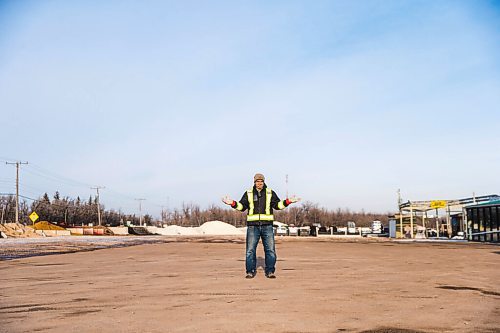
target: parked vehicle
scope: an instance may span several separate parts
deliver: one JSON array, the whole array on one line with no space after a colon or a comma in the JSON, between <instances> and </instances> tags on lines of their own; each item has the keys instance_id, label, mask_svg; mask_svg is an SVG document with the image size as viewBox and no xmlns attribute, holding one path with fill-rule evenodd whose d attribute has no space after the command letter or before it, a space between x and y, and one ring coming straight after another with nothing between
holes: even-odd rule
<instances>
[{"instance_id":1,"label":"parked vehicle","mask_svg":"<svg viewBox=\"0 0 500 333\"><path fill-rule=\"evenodd\" d=\"M325 227L326 226L322 226L318 228L318 234L330 234L330 232L329 228Z\"/></svg>"},{"instance_id":2,"label":"parked vehicle","mask_svg":"<svg viewBox=\"0 0 500 333\"><path fill-rule=\"evenodd\" d=\"M299 228L298 229L298 235L301 236L310 236L310 227L308 226L304 226Z\"/></svg>"},{"instance_id":3,"label":"parked vehicle","mask_svg":"<svg viewBox=\"0 0 500 333\"><path fill-rule=\"evenodd\" d=\"M279 225L281 226L277 226L276 229L275 234L279 236L287 236L288 234L288 227L284 225Z\"/></svg>"},{"instance_id":4,"label":"parked vehicle","mask_svg":"<svg viewBox=\"0 0 500 333\"><path fill-rule=\"evenodd\" d=\"M298 227L296 227L292 225L288 227L288 232L289 236L298 236Z\"/></svg>"},{"instance_id":5,"label":"parked vehicle","mask_svg":"<svg viewBox=\"0 0 500 333\"><path fill-rule=\"evenodd\" d=\"M371 227L359 227L359 229L361 232L362 236L364 236L372 234L372 230Z\"/></svg>"},{"instance_id":6,"label":"parked vehicle","mask_svg":"<svg viewBox=\"0 0 500 333\"><path fill-rule=\"evenodd\" d=\"M432 228L427 228L427 236L430 237L437 237L438 233L437 235L437 230Z\"/></svg>"},{"instance_id":7,"label":"parked vehicle","mask_svg":"<svg viewBox=\"0 0 500 333\"><path fill-rule=\"evenodd\" d=\"M357 232L355 222L351 221L348 221L347 224L347 233L350 234L356 234Z\"/></svg>"},{"instance_id":8,"label":"parked vehicle","mask_svg":"<svg viewBox=\"0 0 500 333\"><path fill-rule=\"evenodd\" d=\"M416 233L414 237L417 239L423 239L427 238L425 234L425 230L426 230L424 227L416 225Z\"/></svg>"},{"instance_id":9,"label":"parked vehicle","mask_svg":"<svg viewBox=\"0 0 500 333\"><path fill-rule=\"evenodd\" d=\"M452 239L459 240L465 240L466 238L466 236L464 232L460 231L459 231L456 236L452 237Z\"/></svg>"},{"instance_id":10,"label":"parked vehicle","mask_svg":"<svg viewBox=\"0 0 500 333\"><path fill-rule=\"evenodd\" d=\"M383 233L383 226L381 221L377 220L376 220L371 223L371 232L374 234L379 234Z\"/></svg>"}]
</instances>

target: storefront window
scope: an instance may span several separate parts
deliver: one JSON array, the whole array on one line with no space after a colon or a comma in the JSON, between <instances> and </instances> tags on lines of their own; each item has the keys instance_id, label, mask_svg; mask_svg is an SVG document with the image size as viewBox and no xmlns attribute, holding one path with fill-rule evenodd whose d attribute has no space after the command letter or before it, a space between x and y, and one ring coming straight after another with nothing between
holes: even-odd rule
<instances>
[{"instance_id":1,"label":"storefront window","mask_svg":"<svg viewBox=\"0 0 500 333\"><path fill-rule=\"evenodd\" d=\"M484 232L484 207L482 207L478 209L478 226L479 232ZM479 241L485 241L485 239L484 234L480 234L482 235L479 235Z\"/></svg>"},{"instance_id":2,"label":"storefront window","mask_svg":"<svg viewBox=\"0 0 500 333\"><path fill-rule=\"evenodd\" d=\"M500 205L495 206L483 206L467 208L467 213L468 225L472 234L487 232L487 234L477 235L472 235L471 240L473 241L500 242L500 234L497 232L500 231Z\"/></svg>"}]
</instances>

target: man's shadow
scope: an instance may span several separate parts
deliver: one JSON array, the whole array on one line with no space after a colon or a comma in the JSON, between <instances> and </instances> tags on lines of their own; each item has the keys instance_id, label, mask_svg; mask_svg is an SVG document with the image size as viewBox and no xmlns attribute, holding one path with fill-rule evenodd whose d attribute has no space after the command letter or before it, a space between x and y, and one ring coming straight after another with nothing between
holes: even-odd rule
<instances>
[{"instance_id":1,"label":"man's shadow","mask_svg":"<svg viewBox=\"0 0 500 333\"><path fill-rule=\"evenodd\" d=\"M256 269L261 268L265 271L265 258L263 257L257 257L256 268ZM246 260L244 259L238 259L238 261L240 261L244 262Z\"/></svg>"},{"instance_id":2,"label":"man's shadow","mask_svg":"<svg viewBox=\"0 0 500 333\"><path fill-rule=\"evenodd\" d=\"M256 265L258 270L259 267L262 268L262 270L265 270L265 258L261 257L257 257L257 261Z\"/></svg>"}]
</instances>

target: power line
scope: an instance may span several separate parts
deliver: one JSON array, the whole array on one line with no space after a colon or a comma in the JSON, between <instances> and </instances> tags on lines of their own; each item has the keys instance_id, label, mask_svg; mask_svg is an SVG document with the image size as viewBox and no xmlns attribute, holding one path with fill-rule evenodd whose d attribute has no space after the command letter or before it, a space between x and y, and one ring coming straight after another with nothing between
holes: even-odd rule
<instances>
[{"instance_id":1,"label":"power line","mask_svg":"<svg viewBox=\"0 0 500 333\"><path fill-rule=\"evenodd\" d=\"M53 182L62 183L66 185L73 186L83 187L84 186L79 184L77 185L73 184L75 183L69 183L62 180L56 177L54 177L50 175L46 175L35 170L33 170L27 169L26 172L32 175L43 178L49 181Z\"/></svg>"},{"instance_id":2,"label":"power line","mask_svg":"<svg viewBox=\"0 0 500 333\"><path fill-rule=\"evenodd\" d=\"M30 200L35 201L40 201L40 199L34 199L23 195L19 195L19 197Z\"/></svg>"},{"instance_id":3,"label":"power line","mask_svg":"<svg viewBox=\"0 0 500 333\"><path fill-rule=\"evenodd\" d=\"M43 167L37 165L32 163L30 167L36 171L34 172L38 172L38 175L43 176L41 177L51 178L60 182L65 182L67 186L68 185L86 187L91 187L92 185L84 182L67 177L53 172L43 168Z\"/></svg>"},{"instance_id":4,"label":"power line","mask_svg":"<svg viewBox=\"0 0 500 333\"><path fill-rule=\"evenodd\" d=\"M113 190L111 189L107 189L107 193L108 192L115 195L116 196L124 198L130 200L134 200L136 199L132 196L127 195Z\"/></svg>"},{"instance_id":5,"label":"power line","mask_svg":"<svg viewBox=\"0 0 500 333\"><path fill-rule=\"evenodd\" d=\"M37 176L42 177L48 180L57 182L62 183L66 185L84 187L92 187L92 185L64 176L55 173L45 169L38 165L31 163L31 170L29 170L29 173ZM130 200L134 200L134 197L132 196L115 191L107 187L107 191L112 195L116 196Z\"/></svg>"},{"instance_id":6,"label":"power line","mask_svg":"<svg viewBox=\"0 0 500 333\"><path fill-rule=\"evenodd\" d=\"M25 183L20 181L19 184L20 188L26 189L25 188L29 189L34 190L41 193L45 193L47 192L37 187L30 185L25 184Z\"/></svg>"},{"instance_id":7,"label":"power line","mask_svg":"<svg viewBox=\"0 0 500 333\"><path fill-rule=\"evenodd\" d=\"M32 175L60 185L64 185L78 187L84 187L88 188L93 186L90 184L64 176L48 170L34 163L30 162L27 168L24 169L26 172ZM130 200L134 200L136 199L132 196L115 191L107 187L108 198L115 198L115 200L121 200L125 199ZM46 193L50 191L44 190L34 187L30 185L20 183L22 186L23 191L27 191L27 187L37 191L40 191L40 193ZM159 207L163 204L156 202L149 202L148 206ZM13 160L4 157L2 157L8 160ZM27 192L35 193L31 191ZM0 155L0 159L2 158ZM7 182L4 184L8 184Z\"/></svg>"}]
</instances>

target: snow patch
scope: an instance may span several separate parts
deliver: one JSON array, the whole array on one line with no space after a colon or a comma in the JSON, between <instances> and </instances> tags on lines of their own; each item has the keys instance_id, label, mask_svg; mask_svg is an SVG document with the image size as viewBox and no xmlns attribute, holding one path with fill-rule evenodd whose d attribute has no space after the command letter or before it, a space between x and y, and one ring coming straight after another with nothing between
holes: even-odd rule
<instances>
[{"instance_id":1,"label":"snow patch","mask_svg":"<svg viewBox=\"0 0 500 333\"><path fill-rule=\"evenodd\" d=\"M158 234L163 235L185 235L189 236L194 235L243 235L245 232L227 223L220 221L210 221L205 223L199 227L185 227L174 225L166 226L162 228L158 227L147 227L148 231Z\"/></svg>"}]
</instances>

